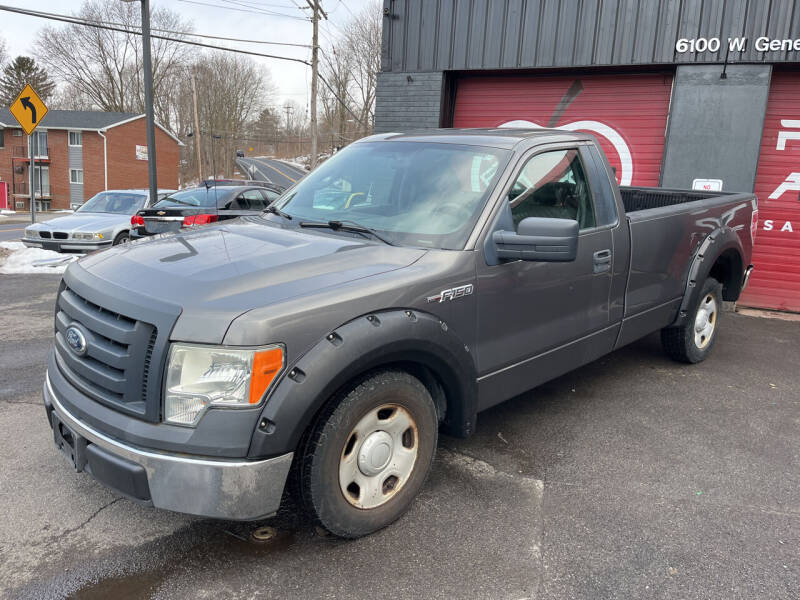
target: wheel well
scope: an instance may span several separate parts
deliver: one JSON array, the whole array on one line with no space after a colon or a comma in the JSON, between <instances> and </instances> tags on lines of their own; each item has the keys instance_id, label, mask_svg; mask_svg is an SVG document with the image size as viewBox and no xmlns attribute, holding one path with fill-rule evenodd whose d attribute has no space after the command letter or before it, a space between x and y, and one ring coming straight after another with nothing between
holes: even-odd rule
<instances>
[{"instance_id":1,"label":"wheel well","mask_svg":"<svg viewBox=\"0 0 800 600\"><path fill-rule=\"evenodd\" d=\"M445 422L449 408L458 396L456 391L446 385L443 376L425 364L411 360L399 360L373 365L350 377L344 384L334 391L320 407L307 426L306 433L315 426L320 414L324 414L332 402L338 403L352 386L365 379L377 371L392 370L398 370L406 372L417 378L426 388L434 401L440 424Z\"/></svg>"},{"instance_id":2,"label":"wheel well","mask_svg":"<svg viewBox=\"0 0 800 600\"><path fill-rule=\"evenodd\" d=\"M743 268L742 258L737 250L733 249L728 249L719 256L709 272L709 277L713 277L723 285L723 299L727 301L736 301L739 297L742 280Z\"/></svg>"}]
</instances>

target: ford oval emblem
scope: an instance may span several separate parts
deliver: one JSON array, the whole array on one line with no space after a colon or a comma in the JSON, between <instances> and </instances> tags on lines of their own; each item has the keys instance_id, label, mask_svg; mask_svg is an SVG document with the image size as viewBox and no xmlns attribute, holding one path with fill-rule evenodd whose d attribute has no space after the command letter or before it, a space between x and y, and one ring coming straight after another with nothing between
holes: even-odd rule
<instances>
[{"instance_id":1,"label":"ford oval emblem","mask_svg":"<svg viewBox=\"0 0 800 600\"><path fill-rule=\"evenodd\" d=\"M86 355L87 349L87 342L83 333L76 326L69 326L66 331L66 340L67 344L74 353L80 356Z\"/></svg>"}]
</instances>

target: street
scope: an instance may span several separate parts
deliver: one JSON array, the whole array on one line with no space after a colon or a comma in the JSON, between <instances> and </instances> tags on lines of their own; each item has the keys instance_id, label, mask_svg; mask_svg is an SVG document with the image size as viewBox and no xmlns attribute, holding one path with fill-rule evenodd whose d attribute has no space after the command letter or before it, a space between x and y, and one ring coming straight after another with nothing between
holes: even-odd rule
<instances>
[{"instance_id":1,"label":"street","mask_svg":"<svg viewBox=\"0 0 800 600\"><path fill-rule=\"evenodd\" d=\"M797 598L800 580L800 475L798 401L795 378L800 347L800 323L725 313L713 355L705 362L691 367L669 361L662 352L656 334L481 414L475 436L465 440L441 437L435 470L406 517L368 538L347 542L322 535L288 503L276 518L256 524L197 519L141 506L110 492L85 474L72 473L54 446L42 404L41 387L53 329L53 302L59 281L57 276L0 276L0 365L0 514L0 596L16 598L318 598L699 598ZM261 544L249 536L259 524L275 527L275 538Z\"/></svg>"},{"instance_id":2,"label":"street","mask_svg":"<svg viewBox=\"0 0 800 600\"><path fill-rule=\"evenodd\" d=\"M0 241L18 241L22 236L27 223L4 223L0 222Z\"/></svg>"},{"instance_id":3,"label":"street","mask_svg":"<svg viewBox=\"0 0 800 600\"><path fill-rule=\"evenodd\" d=\"M246 157L248 158L237 158L237 164L249 178L261 181L271 182L287 188L293 185L300 179L306 175L305 171L284 161L268 158Z\"/></svg>"}]
</instances>

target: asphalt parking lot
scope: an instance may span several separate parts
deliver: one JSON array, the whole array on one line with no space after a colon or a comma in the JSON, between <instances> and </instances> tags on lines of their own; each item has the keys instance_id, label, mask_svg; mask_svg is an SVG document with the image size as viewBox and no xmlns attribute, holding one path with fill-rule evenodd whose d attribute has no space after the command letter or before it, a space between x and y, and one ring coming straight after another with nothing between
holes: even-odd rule
<instances>
[{"instance_id":1,"label":"asphalt parking lot","mask_svg":"<svg viewBox=\"0 0 800 600\"><path fill-rule=\"evenodd\" d=\"M53 445L39 392L51 336L56 276L0 276L0 598L484 598L518 600L524 598L766 598L800 598L800 395L797 380L800 352L800 323L725 313L715 351L707 362L691 367L670 362L661 352L658 337L654 335L479 416L477 435L467 440L442 438L435 470L409 514L392 527L363 540L345 542L322 535L288 506L268 522L278 533L269 543L250 541L255 525L195 519L139 506L106 490L85 475L72 473Z\"/></svg>"}]
</instances>

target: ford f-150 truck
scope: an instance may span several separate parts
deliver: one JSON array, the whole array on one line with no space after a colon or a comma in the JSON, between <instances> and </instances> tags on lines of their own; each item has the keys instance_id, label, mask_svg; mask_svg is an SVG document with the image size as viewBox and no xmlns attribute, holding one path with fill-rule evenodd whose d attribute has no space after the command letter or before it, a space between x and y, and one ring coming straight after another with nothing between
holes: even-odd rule
<instances>
[{"instance_id":1,"label":"ford f-150 truck","mask_svg":"<svg viewBox=\"0 0 800 600\"><path fill-rule=\"evenodd\" d=\"M747 281L757 220L756 198L751 194L618 187L607 159L591 135L561 131L493 129L375 135L348 146L287 191L263 213L173 235L164 235L89 255L68 267L57 295L55 337L42 393L55 440L72 464L123 495L165 509L220 519L256 520L275 514L287 487L318 523L337 536L358 537L386 526L406 511L430 471L439 431L466 437L475 431L480 412L658 330L668 356L692 364L707 357L717 339L723 300L735 301Z\"/></svg>"}]
</instances>

